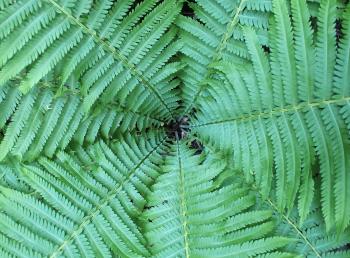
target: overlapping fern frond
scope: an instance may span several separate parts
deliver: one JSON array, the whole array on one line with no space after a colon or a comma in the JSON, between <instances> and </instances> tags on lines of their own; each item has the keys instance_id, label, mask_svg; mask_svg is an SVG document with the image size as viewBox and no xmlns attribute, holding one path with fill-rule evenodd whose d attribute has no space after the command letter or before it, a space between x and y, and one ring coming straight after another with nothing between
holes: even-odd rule
<instances>
[{"instance_id":1,"label":"overlapping fern frond","mask_svg":"<svg viewBox=\"0 0 350 258\"><path fill-rule=\"evenodd\" d=\"M278 234L292 238L297 240L290 243L286 248L286 250L308 257L327 257L331 258L336 257L349 257L350 253L346 247L350 242L350 233L348 229L340 234L325 234L326 229L324 228L324 224L322 220L320 209L314 206L313 206L310 213L306 219L302 226L297 226L298 215L296 209L291 213L289 217L283 216L284 215L277 217L279 226L277 230Z\"/></svg>"},{"instance_id":2,"label":"overlapping fern frond","mask_svg":"<svg viewBox=\"0 0 350 258\"><path fill-rule=\"evenodd\" d=\"M138 139L134 139L129 135L119 141L108 146L102 141L89 147L85 150L81 148L77 149L74 154L59 152L55 159L40 158L37 163L23 164L18 172L22 176L25 183L30 186L31 192L25 193L12 189L1 187L0 194L0 201L2 209L0 223L0 247L1 257L6 257L12 255L19 257L59 257L63 255L67 257L113 257L113 253L129 257L138 257L145 256L149 253L145 246L145 240L134 220L142 211L145 201L144 196L150 192L149 187L157 176L157 165L162 163L162 155L167 147L161 133L157 135L144 135Z\"/></svg>"},{"instance_id":3,"label":"overlapping fern frond","mask_svg":"<svg viewBox=\"0 0 350 258\"><path fill-rule=\"evenodd\" d=\"M243 27L246 45L251 57L251 62L241 67L229 61L218 62L214 67L221 73L208 81L207 96L203 97L196 123L193 127L200 137L219 149L234 150L234 157L237 167L244 169L248 181L255 179L264 196L268 196L271 188L275 186L277 205L280 210L291 210L297 199L301 222L305 219L310 208L316 186L313 177L313 166L319 163L319 172L321 176L321 192L322 212L328 231L335 227L340 233L349 225L350 213L350 182L349 101L350 96L349 75L350 6L338 18L337 2L330 0L321 1L317 19L317 26L313 27L310 22L310 14L305 0L291 1L291 8L289 12L285 1L277 0L273 2L273 16L270 22L270 47L267 54L262 48L256 32L248 27ZM343 28L341 37L337 44L335 24L337 19L341 19ZM250 172L254 173L253 179Z\"/></svg>"},{"instance_id":4,"label":"overlapping fern frond","mask_svg":"<svg viewBox=\"0 0 350 258\"><path fill-rule=\"evenodd\" d=\"M184 46L180 49L183 54L182 61L187 66L179 76L184 84L182 95L184 111L186 113L190 111L196 105L198 96L202 93L205 82L210 76L212 72L210 65L220 59L229 60L233 60L238 63L244 63L246 59L250 58L246 47L244 43L244 36L240 25L249 25L256 29L261 44L268 45L267 35L268 15L272 7L271 1L243 0L245 1L235 0L230 1L211 0L207 1L197 1L189 6L194 10L194 19L181 16L177 19L176 24L181 28L180 35L181 40Z\"/></svg>"},{"instance_id":5,"label":"overlapping fern frond","mask_svg":"<svg viewBox=\"0 0 350 258\"><path fill-rule=\"evenodd\" d=\"M55 0L0 0L0 257L187 257L286 257L349 257L350 231L350 2L344 0Z\"/></svg>"},{"instance_id":6,"label":"overlapping fern frond","mask_svg":"<svg viewBox=\"0 0 350 258\"><path fill-rule=\"evenodd\" d=\"M66 0L58 1L54 0L48 1L32 0L28 1L17 1L9 5L4 2L0 18L0 52L2 53L0 63L0 86L17 76L22 76L18 88L23 92L27 92L53 70L59 95L66 89L66 83L72 78L77 79L80 85L75 85L82 99L84 111L88 111L97 101L106 105L116 101L135 111L141 109L154 113L164 120L171 118L171 113L175 106L177 98L173 90L179 81L169 82L174 74L179 68L179 64L166 62L178 51L179 45L175 40L176 29L168 29L180 10L180 4L173 1L164 1L158 5L156 0L145 1L133 7L133 1L99 1L95 2L88 0L80 1Z\"/></svg>"},{"instance_id":7,"label":"overlapping fern frond","mask_svg":"<svg viewBox=\"0 0 350 258\"><path fill-rule=\"evenodd\" d=\"M183 144L177 143L165 161L163 172L152 187L152 192L147 199L148 208L143 215L145 222L145 233L152 251L153 257L249 257L261 254L276 255L280 257L290 257L291 254L280 252L280 249L292 240L281 236L273 236L274 224L271 219L272 212L268 210L255 210L254 205L257 198L241 180L236 180L232 183L225 185L225 179L227 175L232 176L233 171L228 171L223 161L219 159L212 159L197 155Z\"/></svg>"},{"instance_id":8,"label":"overlapping fern frond","mask_svg":"<svg viewBox=\"0 0 350 258\"><path fill-rule=\"evenodd\" d=\"M113 136L121 132L136 130L143 130L150 127L160 127L163 123L159 118L155 118L142 112L136 112L119 105L111 105L96 111L88 115L84 114L83 103L76 94L65 94L59 97L55 97L53 91L47 88L35 88L28 93L24 95L11 83L0 90L4 97L0 102L0 108L3 112L0 122L0 129L4 129L4 137L0 143L0 160L4 159L8 156L14 156L20 159L27 160L32 160L42 155L50 157L59 150L64 150L69 143L73 142L77 144L92 144L101 136L106 140L110 140Z\"/></svg>"}]
</instances>

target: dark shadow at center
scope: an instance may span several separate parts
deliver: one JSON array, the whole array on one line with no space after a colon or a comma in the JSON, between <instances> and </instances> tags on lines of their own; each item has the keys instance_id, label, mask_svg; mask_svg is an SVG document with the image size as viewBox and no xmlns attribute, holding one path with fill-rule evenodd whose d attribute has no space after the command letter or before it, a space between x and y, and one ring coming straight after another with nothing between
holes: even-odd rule
<instances>
[{"instance_id":1,"label":"dark shadow at center","mask_svg":"<svg viewBox=\"0 0 350 258\"><path fill-rule=\"evenodd\" d=\"M189 131L189 120L187 116L184 116L184 117L176 119L175 121L171 121L170 123L166 125L166 129L168 137L175 140L178 139L182 139L186 137Z\"/></svg>"}]
</instances>

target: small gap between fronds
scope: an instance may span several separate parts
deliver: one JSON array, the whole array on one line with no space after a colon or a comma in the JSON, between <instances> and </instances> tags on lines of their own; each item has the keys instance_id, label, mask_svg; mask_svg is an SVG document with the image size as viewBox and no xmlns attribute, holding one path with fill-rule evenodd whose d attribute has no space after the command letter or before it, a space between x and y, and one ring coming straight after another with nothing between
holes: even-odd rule
<instances>
[{"instance_id":1,"label":"small gap between fronds","mask_svg":"<svg viewBox=\"0 0 350 258\"><path fill-rule=\"evenodd\" d=\"M175 140L177 139L180 140L184 138L188 135L189 131L189 117L185 116L173 120L165 126L166 131L167 135L170 139Z\"/></svg>"}]
</instances>

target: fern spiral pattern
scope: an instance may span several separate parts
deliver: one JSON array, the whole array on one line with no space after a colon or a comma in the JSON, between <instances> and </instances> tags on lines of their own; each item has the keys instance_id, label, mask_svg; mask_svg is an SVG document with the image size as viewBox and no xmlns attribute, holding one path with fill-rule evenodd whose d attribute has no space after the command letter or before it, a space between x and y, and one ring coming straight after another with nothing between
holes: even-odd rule
<instances>
[{"instance_id":1,"label":"fern spiral pattern","mask_svg":"<svg viewBox=\"0 0 350 258\"><path fill-rule=\"evenodd\" d=\"M253 257L268 258L315 257L350 257L350 3L346 0L42 0L0 0L0 257L165 257Z\"/></svg>"}]
</instances>

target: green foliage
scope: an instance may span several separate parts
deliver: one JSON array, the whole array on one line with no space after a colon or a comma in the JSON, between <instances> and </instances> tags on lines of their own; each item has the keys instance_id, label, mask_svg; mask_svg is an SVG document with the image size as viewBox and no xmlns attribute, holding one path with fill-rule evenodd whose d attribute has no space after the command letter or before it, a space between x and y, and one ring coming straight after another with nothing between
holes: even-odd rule
<instances>
[{"instance_id":1,"label":"green foliage","mask_svg":"<svg viewBox=\"0 0 350 258\"><path fill-rule=\"evenodd\" d=\"M349 257L350 233L350 3L344 0L111 0L0 0L0 257L291 257Z\"/></svg>"},{"instance_id":2,"label":"green foliage","mask_svg":"<svg viewBox=\"0 0 350 258\"><path fill-rule=\"evenodd\" d=\"M9 85L1 89L5 99L0 103L1 109L5 111L1 121L0 128L4 130L4 137L1 142L0 147L0 161L10 154L24 160L32 160L43 154L50 157L59 150L64 150L71 141L75 142L81 145L85 143L90 144L94 142L100 135L106 140L113 138L113 135L130 130L137 129L142 130L149 127L160 127L163 122L157 118L152 118L152 115L147 114L130 110L123 106L112 104L108 107L102 108L84 116L83 103L76 94L65 94L64 96L54 97L52 91L46 88L42 89L33 89L28 94L24 95L14 86Z\"/></svg>"},{"instance_id":3,"label":"green foliage","mask_svg":"<svg viewBox=\"0 0 350 258\"><path fill-rule=\"evenodd\" d=\"M181 50L183 54L182 60L187 66L179 76L185 85L182 91L183 109L186 114L197 102L197 100L206 84L206 80L210 78L212 71L210 65L220 59L231 60L239 64L245 63L250 58L246 47L244 43L244 37L242 29L242 25L249 25L256 29L260 43L264 45L268 43L267 34L268 14L271 12L272 4L271 0L266 1L246 0L243 1L234 0L230 1L196 1L196 3L190 5L193 9L196 20L180 16L177 20L176 24L182 29L180 32L180 38L184 45Z\"/></svg>"},{"instance_id":4,"label":"green foliage","mask_svg":"<svg viewBox=\"0 0 350 258\"><path fill-rule=\"evenodd\" d=\"M144 213L144 221L151 221L145 224L145 234L150 243L153 257L171 257L175 256L186 257L234 257L259 255L268 252L272 255L274 250L284 246L292 240L279 236L269 236L275 227L271 219L272 212L268 210L257 210L253 208L257 197L239 180L221 187L220 181L217 177L224 174L229 175L234 171L225 170L225 163L219 159L214 160L208 157L203 161L204 157L196 155L183 144L177 143L173 147L165 161L163 171L152 188L152 192L147 199L147 206L149 206Z\"/></svg>"},{"instance_id":5,"label":"green foliage","mask_svg":"<svg viewBox=\"0 0 350 258\"><path fill-rule=\"evenodd\" d=\"M350 251L345 249L349 241L350 234L349 229L339 235L335 234L324 234L325 230L320 214L320 210L316 207L312 207L312 210L300 229L296 225L297 217L297 213L295 209L288 218L282 216L277 219L280 221L277 231L277 233L297 240L288 245L286 249L292 252L297 252L308 257L350 257Z\"/></svg>"},{"instance_id":6,"label":"green foliage","mask_svg":"<svg viewBox=\"0 0 350 258\"><path fill-rule=\"evenodd\" d=\"M314 174L318 169L321 176L321 195L322 211L328 232L335 227L340 233L349 225L350 209L350 163L348 114L350 110L349 101L349 25L350 9L348 5L342 16L343 36L336 45L335 24L337 17L335 1L321 1L317 25L317 34L310 23L310 16L305 0L292 1L290 13L283 1L273 1L273 15L269 29L271 34L269 53L265 54L261 47L256 32L250 27L243 27L247 47L253 61L244 65L239 65L226 61L218 62L212 66L220 73L208 81L206 92L203 96L194 129L203 139L215 148L234 153L235 166L243 170L248 181L255 180L266 199L272 188L276 188L276 199L279 210L291 210L297 200L301 222L305 219L309 211L315 189Z\"/></svg>"},{"instance_id":7,"label":"green foliage","mask_svg":"<svg viewBox=\"0 0 350 258\"><path fill-rule=\"evenodd\" d=\"M71 77L80 79L79 93L82 99L84 110L88 111L97 101L105 104L113 101L117 101L125 103L134 109L140 107L153 112L163 119L168 119L177 99L172 90L177 84L167 83L172 79L172 75L179 67L166 61L177 52L178 46L174 41L176 33L174 29L166 31L179 12L180 5L170 0L156 6L157 1L153 0L144 2L136 6L134 11L129 11L132 6L132 1L120 1L114 4L110 1L99 1L95 3L91 1L44 1L32 0L16 2L2 10L1 17L0 37L1 41L0 48L3 52L0 63L0 86L20 75L19 89L25 93L35 86L38 82L52 71L57 79L55 83L58 87L58 96L66 88L65 84ZM132 103L137 100L138 104L133 106ZM156 58L163 51L161 58ZM149 108L150 102L155 105Z\"/></svg>"},{"instance_id":8,"label":"green foliage","mask_svg":"<svg viewBox=\"0 0 350 258\"><path fill-rule=\"evenodd\" d=\"M31 192L28 194L1 186L0 204L3 209L0 215L1 241L0 245L3 257L13 253L22 257L57 257L63 254L64 256L101 257L112 257L112 253L133 257L148 255L148 250L144 247L145 240L134 221L141 212L145 203L144 195L150 191L149 187L158 174L154 167L163 161L161 154L167 149L162 133L154 135L142 135L138 141L129 135L119 141L108 146L102 141L85 149L79 148L71 154L58 152L55 159L39 158L37 162L22 165L19 172L25 183L31 187Z\"/></svg>"}]
</instances>

